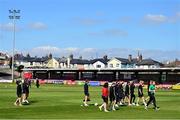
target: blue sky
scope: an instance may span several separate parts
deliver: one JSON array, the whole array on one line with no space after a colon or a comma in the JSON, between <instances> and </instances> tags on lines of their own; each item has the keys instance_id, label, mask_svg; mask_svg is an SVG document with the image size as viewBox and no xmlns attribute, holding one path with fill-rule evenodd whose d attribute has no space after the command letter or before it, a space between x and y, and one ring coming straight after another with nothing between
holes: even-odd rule
<instances>
[{"instance_id":1,"label":"blue sky","mask_svg":"<svg viewBox=\"0 0 180 120\"><path fill-rule=\"evenodd\" d=\"M180 52L180 0L31 0L27 1L17 0L0 0L0 51L6 51L10 52L12 48L12 40L13 36L12 25L12 21L8 19L8 9L21 9L21 19L17 21L16 44L16 50L20 52L32 52L33 55L41 55L50 52L54 53L57 56L61 54L65 55L65 53L79 53L76 55L84 55L85 57L87 50L92 52L88 55L96 57L99 54L125 55L123 54L113 54L119 50L124 50L124 53L131 54L135 54L134 51L141 50L148 57L159 57L159 59L170 59L179 58ZM153 56L153 50L155 55L156 54L161 52L160 56ZM126 53L128 49L130 53ZM148 54L147 50L152 54ZM172 53L175 55L168 55ZM80 53L82 51L86 52Z\"/></svg>"}]
</instances>

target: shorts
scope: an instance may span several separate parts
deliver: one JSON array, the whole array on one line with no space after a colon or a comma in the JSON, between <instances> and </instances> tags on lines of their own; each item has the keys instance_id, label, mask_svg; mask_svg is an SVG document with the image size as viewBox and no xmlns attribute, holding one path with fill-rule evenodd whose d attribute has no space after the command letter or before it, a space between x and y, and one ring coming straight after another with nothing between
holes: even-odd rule
<instances>
[{"instance_id":1,"label":"shorts","mask_svg":"<svg viewBox=\"0 0 180 120\"><path fill-rule=\"evenodd\" d=\"M106 103L108 103L108 97L102 96L103 101Z\"/></svg>"},{"instance_id":2,"label":"shorts","mask_svg":"<svg viewBox=\"0 0 180 120\"><path fill-rule=\"evenodd\" d=\"M134 97L136 95L133 93L129 95L131 96L129 97Z\"/></svg>"},{"instance_id":3,"label":"shorts","mask_svg":"<svg viewBox=\"0 0 180 120\"><path fill-rule=\"evenodd\" d=\"M127 93L125 93L125 97L128 97L129 99L129 94Z\"/></svg>"},{"instance_id":4,"label":"shorts","mask_svg":"<svg viewBox=\"0 0 180 120\"><path fill-rule=\"evenodd\" d=\"M114 101L115 101L115 96L109 96L111 102Z\"/></svg>"},{"instance_id":5,"label":"shorts","mask_svg":"<svg viewBox=\"0 0 180 120\"><path fill-rule=\"evenodd\" d=\"M27 89L23 89L23 93L25 94L29 94L29 90Z\"/></svg>"},{"instance_id":6,"label":"shorts","mask_svg":"<svg viewBox=\"0 0 180 120\"><path fill-rule=\"evenodd\" d=\"M138 94L138 98L139 96L140 98L144 96L143 94Z\"/></svg>"},{"instance_id":7,"label":"shorts","mask_svg":"<svg viewBox=\"0 0 180 120\"><path fill-rule=\"evenodd\" d=\"M84 96L89 96L89 93L87 92L83 93L86 95Z\"/></svg>"}]
</instances>

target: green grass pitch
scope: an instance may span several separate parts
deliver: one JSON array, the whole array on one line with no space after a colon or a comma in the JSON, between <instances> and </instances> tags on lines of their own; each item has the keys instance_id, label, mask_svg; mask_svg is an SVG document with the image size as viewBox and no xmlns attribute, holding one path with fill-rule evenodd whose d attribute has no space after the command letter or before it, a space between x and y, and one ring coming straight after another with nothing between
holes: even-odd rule
<instances>
[{"instance_id":1,"label":"green grass pitch","mask_svg":"<svg viewBox=\"0 0 180 120\"><path fill-rule=\"evenodd\" d=\"M143 106L122 106L119 110L107 113L100 111L97 106L93 106L85 107L81 106L83 97L83 86L70 86L54 84L48 85L41 85L38 90L33 84L30 90L30 96L29 100L31 105L25 105L21 107L12 105L16 98L16 84L0 84L0 119L180 119L180 90L161 90L157 91L156 96L158 106L160 106L160 111L155 111L152 109L153 105L150 105L150 110L146 111ZM101 87L90 87L91 102L92 104L96 103L101 104L102 100L101 99Z\"/></svg>"}]
</instances>

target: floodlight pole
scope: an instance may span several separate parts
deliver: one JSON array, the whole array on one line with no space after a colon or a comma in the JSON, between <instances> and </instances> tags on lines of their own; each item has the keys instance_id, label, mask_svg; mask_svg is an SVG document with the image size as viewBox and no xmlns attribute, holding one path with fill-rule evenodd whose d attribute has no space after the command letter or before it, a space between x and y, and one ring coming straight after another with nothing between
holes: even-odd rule
<instances>
[{"instance_id":1,"label":"floodlight pole","mask_svg":"<svg viewBox=\"0 0 180 120\"><path fill-rule=\"evenodd\" d=\"M14 81L14 60L15 46L15 39L16 35L15 37L16 27L16 19L20 19L20 16L15 15L18 13L20 13L20 10L16 10L12 9L14 10L9 10L9 15L10 13L9 19L12 19L13 21L13 43L12 48L13 46L12 50L13 48L12 53L12 68L11 66L12 70L12 81Z\"/></svg>"}]
</instances>

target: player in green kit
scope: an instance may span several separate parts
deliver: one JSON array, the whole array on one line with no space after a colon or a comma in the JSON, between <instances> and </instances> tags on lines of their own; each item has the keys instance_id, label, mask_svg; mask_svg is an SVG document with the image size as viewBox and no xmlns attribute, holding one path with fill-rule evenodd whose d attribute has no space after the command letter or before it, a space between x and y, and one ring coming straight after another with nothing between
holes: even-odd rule
<instances>
[{"instance_id":1,"label":"player in green kit","mask_svg":"<svg viewBox=\"0 0 180 120\"><path fill-rule=\"evenodd\" d=\"M156 104L155 91L156 87L155 86L155 81L151 81L150 83L149 90L149 94L150 98L146 106L145 107L146 111L147 110L150 103L153 102L153 104L155 108L155 110L159 110L159 106L158 108Z\"/></svg>"}]
</instances>

